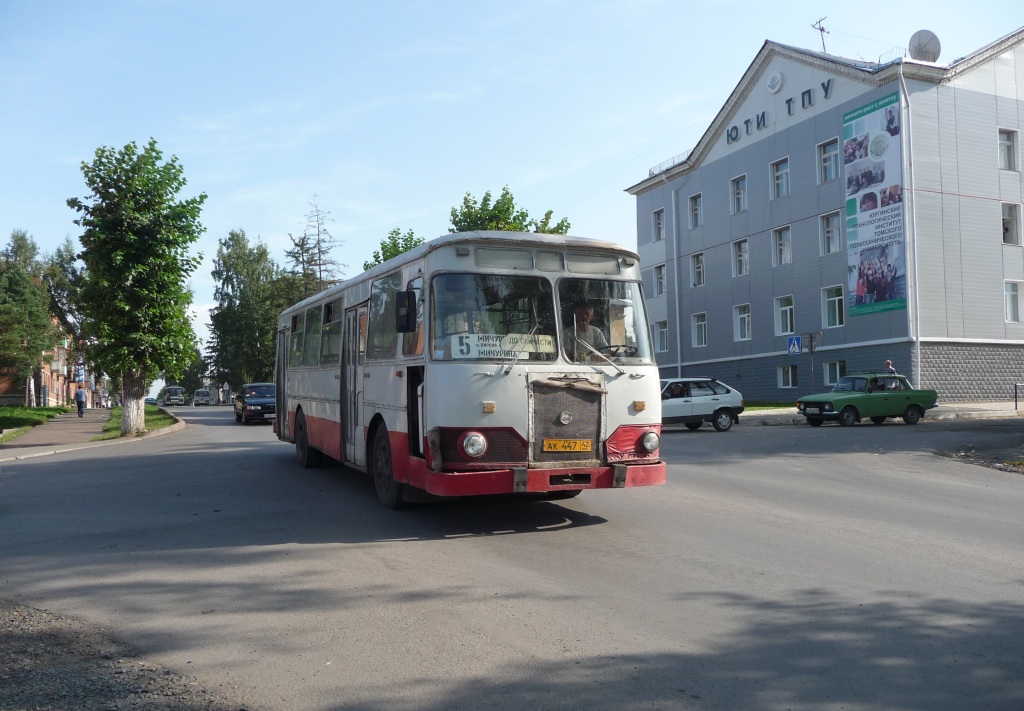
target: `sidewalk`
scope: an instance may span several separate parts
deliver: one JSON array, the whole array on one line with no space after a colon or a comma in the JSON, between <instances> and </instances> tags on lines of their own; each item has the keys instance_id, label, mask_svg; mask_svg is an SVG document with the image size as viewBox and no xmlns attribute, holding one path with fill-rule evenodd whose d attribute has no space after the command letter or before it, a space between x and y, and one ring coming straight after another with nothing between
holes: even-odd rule
<instances>
[{"instance_id":1,"label":"sidewalk","mask_svg":"<svg viewBox=\"0 0 1024 711\"><path fill-rule=\"evenodd\" d=\"M35 427L12 441L0 444L0 463L57 453L127 443L141 438L121 438L99 441L92 441L103 433L103 428L110 418L110 409L90 408L85 410L84 416L80 419L75 411L66 413ZM147 433L141 437L155 436L179 430L186 426L184 422L179 421L174 425Z\"/></svg>"}]
</instances>

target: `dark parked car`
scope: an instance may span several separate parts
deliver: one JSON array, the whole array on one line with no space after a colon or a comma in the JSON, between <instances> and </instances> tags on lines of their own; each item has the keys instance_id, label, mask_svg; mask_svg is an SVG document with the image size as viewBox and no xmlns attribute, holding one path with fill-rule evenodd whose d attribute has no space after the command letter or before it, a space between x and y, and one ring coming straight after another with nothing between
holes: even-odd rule
<instances>
[{"instance_id":1,"label":"dark parked car","mask_svg":"<svg viewBox=\"0 0 1024 711\"><path fill-rule=\"evenodd\" d=\"M937 393L933 389L914 389L905 376L882 372L869 372L847 375L839 378L831 392L801 397L797 403L798 413L804 415L811 426L819 426L826 420L836 421L842 426L851 426L868 417L874 424L883 424L887 418L901 417L906 424L914 425L924 416L925 411L937 406Z\"/></svg>"},{"instance_id":2,"label":"dark parked car","mask_svg":"<svg viewBox=\"0 0 1024 711\"><path fill-rule=\"evenodd\" d=\"M275 385L271 383L251 383L243 385L234 398L234 411L236 422L247 424L254 420L273 419L276 414L276 404Z\"/></svg>"}]
</instances>

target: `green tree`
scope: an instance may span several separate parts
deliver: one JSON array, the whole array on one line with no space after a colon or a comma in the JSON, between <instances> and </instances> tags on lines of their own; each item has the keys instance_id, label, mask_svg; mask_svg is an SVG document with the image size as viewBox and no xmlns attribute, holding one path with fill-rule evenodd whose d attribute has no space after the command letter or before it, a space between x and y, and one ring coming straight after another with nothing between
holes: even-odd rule
<instances>
[{"instance_id":1,"label":"green tree","mask_svg":"<svg viewBox=\"0 0 1024 711\"><path fill-rule=\"evenodd\" d=\"M84 271L81 267L75 250L69 238L65 238L63 245L43 259L43 272L50 298L50 309L53 316L57 318L64 330L76 344L80 341L82 317L78 305L78 295L84 276Z\"/></svg>"},{"instance_id":2,"label":"green tree","mask_svg":"<svg viewBox=\"0 0 1024 711\"><path fill-rule=\"evenodd\" d=\"M219 242L212 275L216 284L214 295L217 304L210 312L210 342L208 349L212 375L220 382L228 382L234 391L247 382L273 380L277 318L286 306L290 295L295 289L295 283L290 284L288 291L281 289L282 274L263 243L250 244L244 230L233 230Z\"/></svg>"},{"instance_id":3,"label":"green tree","mask_svg":"<svg viewBox=\"0 0 1024 711\"><path fill-rule=\"evenodd\" d=\"M292 249L285 249L285 255L292 267L288 272L290 283L296 291L297 301L313 295L319 292L317 272L314 266L315 258L311 245L311 240L308 235L304 233L296 238L289 232L288 237L292 245Z\"/></svg>"},{"instance_id":4,"label":"green tree","mask_svg":"<svg viewBox=\"0 0 1024 711\"><path fill-rule=\"evenodd\" d=\"M11 232L8 246L0 252L0 260L18 265L24 271L34 274L38 271L39 265L38 257L40 252L32 237L24 230L16 229Z\"/></svg>"},{"instance_id":5,"label":"green tree","mask_svg":"<svg viewBox=\"0 0 1024 711\"><path fill-rule=\"evenodd\" d=\"M190 248L204 230L198 219L206 194L180 201L178 196L187 183L176 156L165 162L154 138L141 151L134 141L119 150L105 146L97 149L92 163L81 164L89 196L68 199L67 205L81 215L74 223L85 229L80 239L83 249L79 256L86 268L79 295L84 337L88 340L91 359L103 372L119 373L124 384L125 400L121 425L121 435L144 431L144 398L154 375L161 373L174 379L191 363L197 341L187 314L192 295L186 284L202 258L190 255Z\"/></svg>"},{"instance_id":6,"label":"green tree","mask_svg":"<svg viewBox=\"0 0 1024 711\"><path fill-rule=\"evenodd\" d=\"M52 350L59 337L59 331L53 323L49 311L49 300L45 286L39 274L42 267L37 260L38 250L33 240L23 230L14 230L8 247L0 252L0 369L11 375L15 382L24 382L26 386L26 402L29 398L29 384L36 371L40 369L44 354Z\"/></svg>"},{"instance_id":7,"label":"green tree","mask_svg":"<svg viewBox=\"0 0 1024 711\"><path fill-rule=\"evenodd\" d=\"M186 397L189 397L198 389L206 387L206 379L208 375L209 365L198 348L194 351L192 363L185 369L177 384L183 387L185 390Z\"/></svg>"},{"instance_id":8,"label":"green tree","mask_svg":"<svg viewBox=\"0 0 1024 711\"><path fill-rule=\"evenodd\" d=\"M571 226L567 218L563 218L551 226L553 211L549 210L541 220L532 219L526 210L516 206L514 198L506 185L497 200L492 201L491 191L487 191L479 202L467 192L460 208L452 207L450 232L464 232L482 230L513 231L526 232L534 231L552 234L567 234Z\"/></svg>"},{"instance_id":9,"label":"green tree","mask_svg":"<svg viewBox=\"0 0 1024 711\"><path fill-rule=\"evenodd\" d=\"M399 228L393 228L385 239L381 241L379 250L374 251L372 261L364 262L363 269L367 270L392 258L423 244L426 240L416 237L411 229L402 235Z\"/></svg>"},{"instance_id":10,"label":"green tree","mask_svg":"<svg viewBox=\"0 0 1024 711\"><path fill-rule=\"evenodd\" d=\"M341 243L331 235L327 225L334 220L320 206L316 195L310 203L310 212L306 214L306 223L302 235L297 238L288 233L293 248L284 252L293 267L291 273L299 277L302 288L302 299L317 293L340 281L344 275L343 268L347 267L332 257L332 250Z\"/></svg>"}]
</instances>

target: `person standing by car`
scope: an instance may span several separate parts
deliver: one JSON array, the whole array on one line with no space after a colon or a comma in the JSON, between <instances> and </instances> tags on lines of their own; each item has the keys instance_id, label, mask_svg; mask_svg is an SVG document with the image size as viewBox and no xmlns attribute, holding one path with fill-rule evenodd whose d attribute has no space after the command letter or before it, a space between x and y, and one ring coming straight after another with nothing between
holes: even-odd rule
<instances>
[{"instance_id":1,"label":"person standing by car","mask_svg":"<svg viewBox=\"0 0 1024 711\"><path fill-rule=\"evenodd\" d=\"M83 419L87 396L84 388L82 387L75 391L75 400L79 417Z\"/></svg>"},{"instance_id":2,"label":"person standing by car","mask_svg":"<svg viewBox=\"0 0 1024 711\"><path fill-rule=\"evenodd\" d=\"M897 371L893 365L891 360L886 360L884 366L884 372L893 375L897 374Z\"/></svg>"}]
</instances>

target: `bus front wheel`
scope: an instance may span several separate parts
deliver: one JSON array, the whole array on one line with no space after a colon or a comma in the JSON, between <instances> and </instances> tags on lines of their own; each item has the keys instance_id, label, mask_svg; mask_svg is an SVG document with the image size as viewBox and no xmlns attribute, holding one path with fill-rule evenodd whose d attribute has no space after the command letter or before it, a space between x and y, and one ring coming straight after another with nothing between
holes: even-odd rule
<instances>
[{"instance_id":1,"label":"bus front wheel","mask_svg":"<svg viewBox=\"0 0 1024 711\"><path fill-rule=\"evenodd\" d=\"M393 467L389 437L386 427L382 425L376 430L371 453L371 471L379 501L385 506L392 509L401 508L404 504L404 484L395 481L393 475Z\"/></svg>"}]
</instances>

